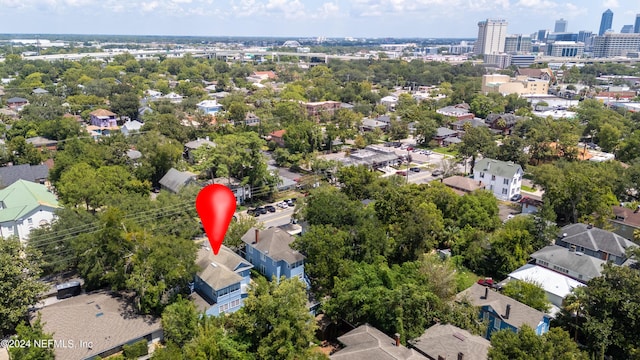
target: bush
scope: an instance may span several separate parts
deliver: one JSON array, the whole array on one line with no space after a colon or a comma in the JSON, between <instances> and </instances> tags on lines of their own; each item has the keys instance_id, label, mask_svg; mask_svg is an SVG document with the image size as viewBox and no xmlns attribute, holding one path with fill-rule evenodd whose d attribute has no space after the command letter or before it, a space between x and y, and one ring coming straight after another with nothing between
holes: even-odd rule
<instances>
[{"instance_id":1,"label":"bush","mask_svg":"<svg viewBox=\"0 0 640 360\"><path fill-rule=\"evenodd\" d=\"M148 355L148 347L147 342L144 338L132 344L128 344L123 346L123 353L126 359L136 359L141 356Z\"/></svg>"}]
</instances>

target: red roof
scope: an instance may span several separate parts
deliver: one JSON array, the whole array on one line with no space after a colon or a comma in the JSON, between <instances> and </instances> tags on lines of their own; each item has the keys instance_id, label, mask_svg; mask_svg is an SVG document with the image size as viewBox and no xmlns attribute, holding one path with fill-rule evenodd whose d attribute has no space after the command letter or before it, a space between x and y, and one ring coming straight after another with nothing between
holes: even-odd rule
<instances>
[{"instance_id":1,"label":"red roof","mask_svg":"<svg viewBox=\"0 0 640 360\"><path fill-rule=\"evenodd\" d=\"M274 131L271 133L269 134L273 137L275 137L282 138L283 136L286 132L286 130L282 129L284 130L280 130Z\"/></svg>"}]
</instances>

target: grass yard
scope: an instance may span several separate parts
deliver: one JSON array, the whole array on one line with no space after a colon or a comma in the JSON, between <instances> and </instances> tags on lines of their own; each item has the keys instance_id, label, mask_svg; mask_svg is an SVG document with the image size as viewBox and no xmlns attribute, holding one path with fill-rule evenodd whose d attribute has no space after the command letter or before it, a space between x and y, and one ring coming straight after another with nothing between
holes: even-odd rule
<instances>
[{"instance_id":1,"label":"grass yard","mask_svg":"<svg viewBox=\"0 0 640 360\"><path fill-rule=\"evenodd\" d=\"M432 151L442 154L453 156L455 156L454 157L458 155L458 151L453 147L440 147L432 149Z\"/></svg>"},{"instance_id":2,"label":"grass yard","mask_svg":"<svg viewBox=\"0 0 640 360\"><path fill-rule=\"evenodd\" d=\"M525 185L521 185L521 190L527 192L534 192L537 191L533 188Z\"/></svg>"}]
</instances>

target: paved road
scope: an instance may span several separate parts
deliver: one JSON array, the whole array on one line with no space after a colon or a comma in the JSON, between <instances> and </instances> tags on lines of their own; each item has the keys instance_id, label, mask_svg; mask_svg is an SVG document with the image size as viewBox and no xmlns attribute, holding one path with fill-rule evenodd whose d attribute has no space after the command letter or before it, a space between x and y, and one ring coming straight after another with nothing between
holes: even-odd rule
<instances>
[{"instance_id":1,"label":"paved road","mask_svg":"<svg viewBox=\"0 0 640 360\"><path fill-rule=\"evenodd\" d=\"M263 223L265 228L273 227L282 225L290 223L294 210L294 208L290 207L285 209L281 209L276 206L276 213L271 213L269 212L258 217L255 219ZM244 211L239 214L246 215L246 211Z\"/></svg>"}]
</instances>

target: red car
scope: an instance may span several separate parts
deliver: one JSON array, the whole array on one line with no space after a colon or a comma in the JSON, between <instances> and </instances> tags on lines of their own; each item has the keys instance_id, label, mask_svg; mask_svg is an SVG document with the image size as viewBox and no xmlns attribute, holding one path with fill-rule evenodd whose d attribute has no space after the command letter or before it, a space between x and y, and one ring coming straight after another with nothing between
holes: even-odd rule
<instances>
[{"instance_id":1,"label":"red car","mask_svg":"<svg viewBox=\"0 0 640 360\"><path fill-rule=\"evenodd\" d=\"M407 175L407 172L405 171L398 171L397 170L396 175L405 176Z\"/></svg>"},{"instance_id":2,"label":"red car","mask_svg":"<svg viewBox=\"0 0 640 360\"><path fill-rule=\"evenodd\" d=\"M487 286L492 287L494 284L494 282L492 278L483 278L485 279L480 279L476 282L479 284L483 286Z\"/></svg>"}]
</instances>

